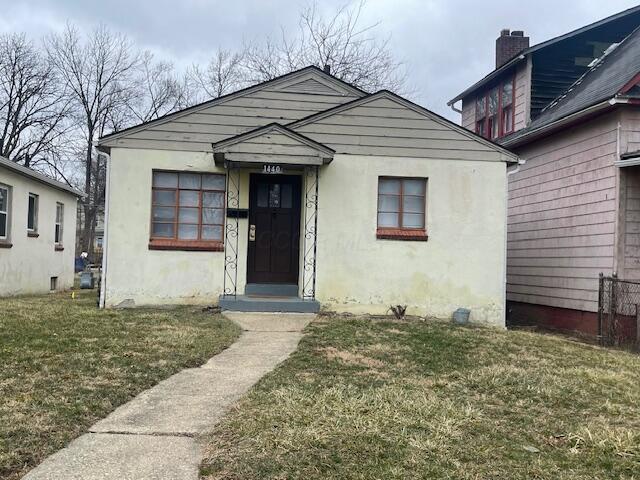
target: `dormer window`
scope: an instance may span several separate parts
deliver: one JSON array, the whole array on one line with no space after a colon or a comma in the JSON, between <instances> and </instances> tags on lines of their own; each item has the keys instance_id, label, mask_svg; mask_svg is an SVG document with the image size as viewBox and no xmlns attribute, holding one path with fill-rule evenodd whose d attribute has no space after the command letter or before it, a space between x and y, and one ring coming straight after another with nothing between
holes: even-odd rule
<instances>
[{"instance_id":1,"label":"dormer window","mask_svg":"<svg viewBox=\"0 0 640 480\"><path fill-rule=\"evenodd\" d=\"M513 77L493 88L480 97L476 98L476 133L488 139L496 139L513 132L514 128L514 79Z\"/></svg>"}]
</instances>

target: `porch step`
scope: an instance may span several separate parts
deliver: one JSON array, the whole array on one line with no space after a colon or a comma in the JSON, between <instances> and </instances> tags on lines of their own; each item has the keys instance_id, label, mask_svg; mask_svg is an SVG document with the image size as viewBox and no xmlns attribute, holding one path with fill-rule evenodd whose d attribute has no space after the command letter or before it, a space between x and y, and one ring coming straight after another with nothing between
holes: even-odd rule
<instances>
[{"instance_id":1,"label":"porch step","mask_svg":"<svg viewBox=\"0 0 640 480\"><path fill-rule=\"evenodd\" d=\"M303 313L317 313L320 308L319 302L315 300L304 300L296 296L255 296L239 295L235 297L230 295L223 295L219 297L219 306L224 311L255 312L280 312Z\"/></svg>"},{"instance_id":2,"label":"porch step","mask_svg":"<svg viewBox=\"0 0 640 480\"><path fill-rule=\"evenodd\" d=\"M265 296L294 297L298 295L298 285L294 284L276 284L254 283L248 283L245 287L245 294L248 295Z\"/></svg>"}]
</instances>

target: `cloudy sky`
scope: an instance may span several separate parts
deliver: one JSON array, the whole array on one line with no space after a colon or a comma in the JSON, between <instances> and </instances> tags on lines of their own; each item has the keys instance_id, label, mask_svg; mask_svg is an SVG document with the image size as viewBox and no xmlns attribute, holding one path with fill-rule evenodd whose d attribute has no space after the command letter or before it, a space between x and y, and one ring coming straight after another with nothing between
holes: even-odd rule
<instances>
[{"instance_id":1,"label":"cloudy sky","mask_svg":"<svg viewBox=\"0 0 640 480\"><path fill-rule=\"evenodd\" d=\"M446 101L493 69L495 39L502 28L524 30L535 44L636 5L633 0L538 0L534 2L517 2L504 0L367 0L363 23L380 23L376 33L381 36L391 35L392 51L406 63L413 100L454 120L459 119L446 105ZM35 39L41 38L47 31L62 29L68 20L83 28L90 28L100 23L127 34L141 47L152 51L159 57L170 59L179 67L206 61L209 51L219 46L230 49L239 48L245 40L254 40L270 34L277 35L281 27L295 29L300 8L308 4L306 0L65 0L0 0L0 31L23 31ZM345 0L318 0L319 7L329 13L345 4Z\"/></svg>"}]
</instances>

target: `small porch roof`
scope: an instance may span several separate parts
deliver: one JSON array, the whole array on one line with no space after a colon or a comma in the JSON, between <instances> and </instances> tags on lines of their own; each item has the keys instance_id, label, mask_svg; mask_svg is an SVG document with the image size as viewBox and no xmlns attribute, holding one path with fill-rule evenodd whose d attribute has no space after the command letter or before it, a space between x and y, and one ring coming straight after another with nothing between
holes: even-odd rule
<instances>
[{"instance_id":1,"label":"small porch roof","mask_svg":"<svg viewBox=\"0 0 640 480\"><path fill-rule=\"evenodd\" d=\"M240 165L253 166L257 164L272 164L298 166L318 166L329 163L333 160L334 150L286 127L277 123L273 123L212 144L215 163L221 166L228 162Z\"/></svg>"}]
</instances>

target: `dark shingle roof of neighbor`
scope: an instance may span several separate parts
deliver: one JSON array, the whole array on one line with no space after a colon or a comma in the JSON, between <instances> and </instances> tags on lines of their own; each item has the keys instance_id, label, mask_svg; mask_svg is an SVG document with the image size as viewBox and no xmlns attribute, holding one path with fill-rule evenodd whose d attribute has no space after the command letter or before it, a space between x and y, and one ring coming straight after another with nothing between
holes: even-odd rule
<instances>
[{"instance_id":1,"label":"dark shingle roof of neighbor","mask_svg":"<svg viewBox=\"0 0 640 480\"><path fill-rule=\"evenodd\" d=\"M541 114L528 126L501 140L501 144L509 144L535 130L602 102L616 97L622 88L634 78L640 71L640 27L635 30L614 48L600 58L595 61L592 67L559 97L542 110Z\"/></svg>"}]
</instances>

